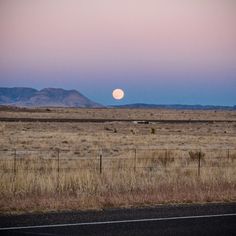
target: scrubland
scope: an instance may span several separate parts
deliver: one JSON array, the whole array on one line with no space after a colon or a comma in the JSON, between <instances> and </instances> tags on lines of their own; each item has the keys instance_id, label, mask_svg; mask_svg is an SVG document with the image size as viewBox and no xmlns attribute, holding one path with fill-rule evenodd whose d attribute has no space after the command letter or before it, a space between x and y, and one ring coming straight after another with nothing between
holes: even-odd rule
<instances>
[{"instance_id":1,"label":"scrubland","mask_svg":"<svg viewBox=\"0 0 236 236\"><path fill-rule=\"evenodd\" d=\"M236 201L236 111L191 111L119 109L53 109L36 111L0 111L0 117L5 117L90 118L108 118L157 119L191 119L226 120L222 123L198 123L166 124L160 123L138 124L131 122L83 123L0 122L0 213L15 213L37 211L92 209L99 209L107 207L123 207L152 205L166 203L183 203L218 201ZM235 119L235 123L226 121Z\"/></svg>"},{"instance_id":2,"label":"scrubland","mask_svg":"<svg viewBox=\"0 0 236 236\"><path fill-rule=\"evenodd\" d=\"M72 118L89 119L93 118L104 119L155 119L159 120L163 119L188 120L236 120L236 114L235 110L185 110L163 109L127 109L105 108L92 109L86 108L79 108L81 109L73 108L39 108L35 109L23 108L14 108L16 109L8 108L4 108L6 109L0 107L0 117L5 117L44 118Z\"/></svg>"}]
</instances>

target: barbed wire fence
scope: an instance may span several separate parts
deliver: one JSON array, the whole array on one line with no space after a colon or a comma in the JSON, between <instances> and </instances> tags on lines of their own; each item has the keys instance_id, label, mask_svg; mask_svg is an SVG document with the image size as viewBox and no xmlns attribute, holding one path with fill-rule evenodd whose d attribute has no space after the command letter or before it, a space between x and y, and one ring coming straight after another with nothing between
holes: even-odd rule
<instances>
[{"instance_id":1,"label":"barbed wire fence","mask_svg":"<svg viewBox=\"0 0 236 236\"><path fill-rule=\"evenodd\" d=\"M13 174L13 180L16 180L18 172L29 173L42 173L56 172L57 183L57 187L59 190L60 180L60 175L63 173L73 171L93 171L101 175L107 171L108 169L115 172L116 171L128 170L138 174L140 170L144 170L147 172L157 172L163 170L167 173L173 169L173 166L182 170L190 169L195 171L197 177L201 177L201 172L203 168L213 169L216 168L226 169L233 166L236 162L236 149L171 149L149 148L134 148L130 149L114 148L88 149L86 148L74 150L70 149L67 150L56 148L55 149L45 150L42 149L38 150L21 150L17 149L7 150L0 150L0 171L3 173Z\"/></svg>"}]
</instances>

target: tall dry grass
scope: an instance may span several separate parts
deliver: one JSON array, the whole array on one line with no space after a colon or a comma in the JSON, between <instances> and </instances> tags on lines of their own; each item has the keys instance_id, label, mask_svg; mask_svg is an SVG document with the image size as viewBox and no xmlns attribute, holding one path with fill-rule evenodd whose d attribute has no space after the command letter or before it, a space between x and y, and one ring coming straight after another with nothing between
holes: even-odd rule
<instances>
[{"instance_id":1,"label":"tall dry grass","mask_svg":"<svg viewBox=\"0 0 236 236\"><path fill-rule=\"evenodd\" d=\"M79 158L83 153L79 151L62 151L58 154L57 150L49 152L29 151L6 151L1 153L0 170L0 209L2 213L52 210L89 209L98 209L106 207L116 207L139 206L164 203L195 202L220 201L236 201L236 157L235 152L229 153L225 150L201 151L200 176L198 170L199 165L198 161L199 151L193 150L135 150L103 150L103 152L91 150L91 156L84 158ZM100 163L100 155L104 157Z\"/></svg>"}]
</instances>

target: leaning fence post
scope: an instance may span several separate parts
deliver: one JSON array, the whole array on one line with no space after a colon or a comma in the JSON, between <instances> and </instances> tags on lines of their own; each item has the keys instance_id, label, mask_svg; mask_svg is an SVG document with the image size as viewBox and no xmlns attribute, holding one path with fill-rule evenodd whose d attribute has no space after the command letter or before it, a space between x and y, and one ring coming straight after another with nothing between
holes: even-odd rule
<instances>
[{"instance_id":1,"label":"leaning fence post","mask_svg":"<svg viewBox=\"0 0 236 236\"><path fill-rule=\"evenodd\" d=\"M134 152L134 172L136 172L136 168L137 156L137 149L135 147Z\"/></svg>"},{"instance_id":2,"label":"leaning fence post","mask_svg":"<svg viewBox=\"0 0 236 236\"><path fill-rule=\"evenodd\" d=\"M58 147L57 152L57 190L59 193L59 184L60 170L60 151Z\"/></svg>"},{"instance_id":3,"label":"leaning fence post","mask_svg":"<svg viewBox=\"0 0 236 236\"><path fill-rule=\"evenodd\" d=\"M16 177L16 149L14 149L14 160L13 165L14 177L14 181Z\"/></svg>"},{"instance_id":4,"label":"leaning fence post","mask_svg":"<svg viewBox=\"0 0 236 236\"><path fill-rule=\"evenodd\" d=\"M198 154L198 177L200 177L201 161L201 149Z\"/></svg>"},{"instance_id":5,"label":"leaning fence post","mask_svg":"<svg viewBox=\"0 0 236 236\"><path fill-rule=\"evenodd\" d=\"M99 171L101 175L102 173L102 150L101 150L99 158Z\"/></svg>"}]
</instances>

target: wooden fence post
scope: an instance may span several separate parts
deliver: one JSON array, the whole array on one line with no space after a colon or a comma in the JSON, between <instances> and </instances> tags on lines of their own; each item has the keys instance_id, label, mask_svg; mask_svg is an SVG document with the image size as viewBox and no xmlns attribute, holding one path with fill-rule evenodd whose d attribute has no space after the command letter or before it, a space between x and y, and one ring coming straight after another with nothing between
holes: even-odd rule
<instances>
[{"instance_id":1,"label":"wooden fence post","mask_svg":"<svg viewBox=\"0 0 236 236\"><path fill-rule=\"evenodd\" d=\"M198 177L200 177L201 161L201 149L198 154Z\"/></svg>"},{"instance_id":2,"label":"wooden fence post","mask_svg":"<svg viewBox=\"0 0 236 236\"><path fill-rule=\"evenodd\" d=\"M167 171L168 155L169 157L168 150L167 148L165 151L165 161L164 159L165 167L165 171Z\"/></svg>"},{"instance_id":3,"label":"wooden fence post","mask_svg":"<svg viewBox=\"0 0 236 236\"><path fill-rule=\"evenodd\" d=\"M60 182L59 184L60 170L60 151L58 147L57 152L57 190L59 194L59 186Z\"/></svg>"},{"instance_id":4,"label":"wooden fence post","mask_svg":"<svg viewBox=\"0 0 236 236\"><path fill-rule=\"evenodd\" d=\"M14 195L15 197L16 189L16 158L17 156L16 149L14 149L14 154L13 167L14 179L13 177L14 181L14 189L13 192L14 190Z\"/></svg>"},{"instance_id":5,"label":"wooden fence post","mask_svg":"<svg viewBox=\"0 0 236 236\"><path fill-rule=\"evenodd\" d=\"M136 172L136 168L137 156L137 149L135 147L134 152L134 172Z\"/></svg>"},{"instance_id":6,"label":"wooden fence post","mask_svg":"<svg viewBox=\"0 0 236 236\"><path fill-rule=\"evenodd\" d=\"M16 157L17 153L16 155L16 149L14 149L14 160L13 165L14 177L14 181L16 177Z\"/></svg>"},{"instance_id":7,"label":"wooden fence post","mask_svg":"<svg viewBox=\"0 0 236 236\"><path fill-rule=\"evenodd\" d=\"M99 170L100 174L102 174L102 149L99 157Z\"/></svg>"}]
</instances>

